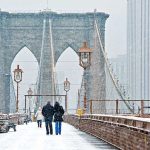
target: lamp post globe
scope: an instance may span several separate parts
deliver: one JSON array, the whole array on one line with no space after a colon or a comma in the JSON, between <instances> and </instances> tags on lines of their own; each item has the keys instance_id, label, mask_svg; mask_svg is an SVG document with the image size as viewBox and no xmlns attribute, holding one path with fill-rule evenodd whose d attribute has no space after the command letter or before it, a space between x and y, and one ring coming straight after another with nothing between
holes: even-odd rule
<instances>
[{"instance_id":1,"label":"lamp post globe","mask_svg":"<svg viewBox=\"0 0 150 150\"><path fill-rule=\"evenodd\" d=\"M83 46L79 49L78 54L79 52L79 65L85 69L91 65L91 57L92 49L91 49L87 46L87 42L83 42Z\"/></svg>"},{"instance_id":2,"label":"lamp post globe","mask_svg":"<svg viewBox=\"0 0 150 150\"><path fill-rule=\"evenodd\" d=\"M64 82L64 89L67 93L70 89L70 83L66 77L66 80Z\"/></svg>"},{"instance_id":3,"label":"lamp post globe","mask_svg":"<svg viewBox=\"0 0 150 150\"><path fill-rule=\"evenodd\" d=\"M19 68L19 65L17 65L17 68L13 71L14 73L14 80L17 84L17 91L16 104L16 112L18 112L19 108L18 104L19 105L18 93L19 87L18 87L20 82L22 81L22 73L23 73L22 69Z\"/></svg>"},{"instance_id":4,"label":"lamp post globe","mask_svg":"<svg viewBox=\"0 0 150 150\"><path fill-rule=\"evenodd\" d=\"M26 92L28 93L28 98L31 99L32 97L33 92L31 88L28 88L30 89Z\"/></svg>"},{"instance_id":5,"label":"lamp post globe","mask_svg":"<svg viewBox=\"0 0 150 150\"><path fill-rule=\"evenodd\" d=\"M22 81L22 73L23 73L22 69L19 68L19 65L17 65L17 68L13 71L14 73L14 81L19 83L20 82Z\"/></svg>"},{"instance_id":6,"label":"lamp post globe","mask_svg":"<svg viewBox=\"0 0 150 150\"><path fill-rule=\"evenodd\" d=\"M67 93L70 89L70 83L66 77L66 80L64 82L64 89L66 92L65 105L65 110L67 114L68 108L68 104Z\"/></svg>"}]
</instances>

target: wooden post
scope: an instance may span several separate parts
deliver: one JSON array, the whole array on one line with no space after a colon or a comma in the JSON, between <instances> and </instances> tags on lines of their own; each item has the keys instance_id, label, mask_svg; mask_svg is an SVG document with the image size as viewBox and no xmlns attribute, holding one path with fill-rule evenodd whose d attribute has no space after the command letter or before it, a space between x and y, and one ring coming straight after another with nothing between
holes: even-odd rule
<instances>
[{"instance_id":1,"label":"wooden post","mask_svg":"<svg viewBox=\"0 0 150 150\"><path fill-rule=\"evenodd\" d=\"M92 114L92 106L93 108L92 104L92 100L90 100L90 114Z\"/></svg>"},{"instance_id":2,"label":"wooden post","mask_svg":"<svg viewBox=\"0 0 150 150\"><path fill-rule=\"evenodd\" d=\"M65 108L66 114L68 112L68 108L66 107L68 107L67 104L68 103L67 100L67 92L66 90L65 102Z\"/></svg>"},{"instance_id":3,"label":"wooden post","mask_svg":"<svg viewBox=\"0 0 150 150\"><path fill-rule=\"evenodd\" d=\"M141 116L145 115L144 114L144 102L145 101L141 100Z\"/></svg>"},{"instance_id":4,"label":"wooden post","mask_svg":"<svg viewBox=\"0 0 150 150\"><path fill-rule=\"evenodd\" d=\"M20 111L19 110L19 101L18 97L19 93L18 95L19 87L18 83L19 84L17 81L17 91L16 104L16 112Z\"/></svg>"},{"instance_id":5,"label":"wooden post","mask_svg":"<svg viewBox=\"0 0 150 150\"><path fill-rule=\"evenodd\" d=\"M25 96L25 114L26 112L26 94Z\"/></svg>"},{"instance_id":6,"label":"wooden post","mask_svg":"<svg viewBox=\"0 0 150 150\"><path fill-rule=\"evenodd\" d=\"M86 112L86 94L85 92L84 99L84 109Z\"/></svg>"},{"instance_id":7,"label":"wooden post","mask_svg":"<svg viewBox=\"0 0 150 150\"><path fill-rule=\"evenodd\" d=\"M119 102L117 98L116 103L116 114L118 114Z\"/></svg>"},{"instance_id":8,"label":"wooden post","mask_svg":"<svg viewBox=\"0 0 150 150\"><path fill-rule=\"evenodd\" d=\"M77 109L80 109L80 92L78 88L78 105Z\"/></svg>"}]
</instances>

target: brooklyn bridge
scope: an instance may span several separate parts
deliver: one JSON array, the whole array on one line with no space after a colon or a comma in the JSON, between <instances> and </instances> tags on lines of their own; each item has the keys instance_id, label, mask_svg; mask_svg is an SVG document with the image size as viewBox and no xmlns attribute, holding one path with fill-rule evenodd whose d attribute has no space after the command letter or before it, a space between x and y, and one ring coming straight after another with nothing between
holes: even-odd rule
<instances>
[{"instance_id":1,"label":"brooklyn bridge","mask_svg":"<svg viewBox=\"0 0 150 150\"><path fill-rule=\"evenodd\" d=\"M6 150L41 149L48 149L52 146L54 150L68 150L91 149L89 150L106 149L146 150L150 149L150 139L149 98L146 94L147 89L146 87L149 83L143 84L149 78L145 68L144 76L142 81L138 80L141 84L142 97L138 98L134 97L132 90L135 83L131 84L134 77L129 76L126 80L127 86L123 86L116 74L111 61L108 57L105 47L105 33L107 21L109 18L109 13L97 12L96 9L92 12L80 13L60 13L47 10L34 13L12 13L5 11L0 11L0 98L0 149ZM78 59L78 63L82 72L80 85L78 90L72 90L76 94L75 105L71 105L71 99L68 94L73 86L66 75L62 84L58 84L58 78L62 75L56 72L56 66L63 54L68 48L72 50ZM44 124L40 130L36 123L36 113L39 107L43 108L49 101L52 106L58 101L65 111L63 116L62 131L62 136L51 135L46 136ZM38 69L36 81L32 87L30 86L28 92L23 95L19 94L21 89L21 82L24 82L24 70L19 63L11 70L12 64L15 58L24 48L28 49L32 54L36 60L38 65ZM132 54L130 52L127 70L134 70L132 64ZM134 34L130 33L130 39L134 39ZM144 56L144 60L148 62L149 57ZM129 41L130 49L133 41ZM145 28L144 31L141 35L147 32ZM138 76L137 71L134 76ZM77 76L74 80L79 80ZM31 80L30 85L33 85ZM148 42L142 42L145 44ZM141 77L143 76L141 72Z\"/></svg>"}]
</instances>

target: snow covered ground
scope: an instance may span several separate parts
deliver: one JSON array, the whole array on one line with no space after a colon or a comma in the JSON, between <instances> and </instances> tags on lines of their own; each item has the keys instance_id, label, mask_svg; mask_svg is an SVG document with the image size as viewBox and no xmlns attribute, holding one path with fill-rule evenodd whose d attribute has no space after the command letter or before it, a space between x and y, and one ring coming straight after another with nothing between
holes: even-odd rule
<instances>
[{"instance_id":1,"label":"snow covered ground","mask_svg":"<svg viewBox=\"0 0 150 150\"><path fill-rule=\"evenodd\" d=\"M20 125L16 126L17 130L15 133L12 129L7 133L1 133L0 136L0 150L103 150L103 149L107 150L112 149L110 150L115 149L115 148L100 140L92 136L82 132L69 125L65 123L63 123L62 128L62 135L54 135L56 134L50 135L46 135L45 126L44 122L42 128L38 128L36 123L30 123L27 125ZM53 126L54 128L54 123Z\"/></svg>"}]
</instances>

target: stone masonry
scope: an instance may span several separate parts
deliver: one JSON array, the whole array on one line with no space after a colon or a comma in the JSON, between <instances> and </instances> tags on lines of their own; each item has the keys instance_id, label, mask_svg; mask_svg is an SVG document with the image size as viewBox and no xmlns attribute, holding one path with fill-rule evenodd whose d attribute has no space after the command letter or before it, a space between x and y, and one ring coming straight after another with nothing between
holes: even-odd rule
<instances>
[{"instance_id":1,"label":"stone masonry","mask_svg":"<svg viewBox=\"0 0 150 150\"><path fill-rule=\"evenodd\" d=\"M116 117L117 118L108 115L104 116L99 115L79 116L71 115L67 115L64 117L64 121L74 126L82 131L83 131L103 140L115 146L119 149L124 150L149 150L150 148L150 137L149 122L141 121L142 120L139 121L122 118Z\"/></svg>"},{"instance_id":2,"label":"stone masonry","mask_svg":"<svg viewBox=\"0 0 150 150\"><path fill-rule=\"evenodd\" d=\"M5 74L11 74L11 65L14 59L17 54L22 48L26 46L33 54L41 65L40 83L40 94L53 94L54 92L53 73L53 69L58 59L63 52L66 48L71 47L76 53L82 45L83 41L87 41L89 47L94 48L94 39L93 35L94 29L94 13L66 13L58 14L54 12L48 11L50 12L28 13L16 13L2 12L1 10L0 15L0 98L0 109L7 113L10 111L10 99L9 94L10 88L5 86ZM105 21L108 17L108 14L96 12L96 16L101 32L103 44L104 44ZM43 54L41 58L41 51L43 48ZM100 70L104 71L104 64L103 66ZM94 74L91 79L97 77ZM44 25L44 19L45 21L45 28ZM89 88L86 90L90 90L90 86ZM42 57L41 62L39 61ZM100 59L99 57L95 59Z\"/></svg>"}]
</instances>

